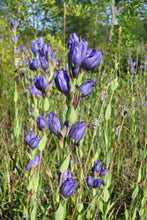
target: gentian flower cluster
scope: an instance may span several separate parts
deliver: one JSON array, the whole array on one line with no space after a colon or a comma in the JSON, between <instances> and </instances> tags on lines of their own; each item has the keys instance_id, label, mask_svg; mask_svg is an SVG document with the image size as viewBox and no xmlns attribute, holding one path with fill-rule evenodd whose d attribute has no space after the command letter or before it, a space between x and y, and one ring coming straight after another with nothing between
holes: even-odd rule
<instances>
[{"instance_id":1,"label":"gentian flower cluster","mask_svg":"<svg viewBox=\"0 0 147 220\"><path fill-rule=\"evenodd\" d=\"M16 35L16 29L19 24L20 23L16 20L12 20L11 22L10 20L10 24L12 28L12 33L13 31L14 36L11 37L11 39L14 45L16 45L17 41L18 41L18 37ZM16 53L20 50L15 47L13 51L15 53Z\"/></svg>"},{"instance_id":2,"label":"gentian flower cluster","mask_svg":"<svg viewBox=\"0 0 147 220\"><path fill-rule=\"evenodd\" d=\"M17 20L14 20L10 21L10 24L12 28L16 27L20 24L19 23Z\"/></svg>"},{"instance_id":3,"label":"gentian flower cluster","mask_svg":"<svg viewBox=\"0 0 147 220\"><path fill-rule=\"evenodd\" d=\"M36 70L41 66L42 69L46 72L48 70L49 64L49 60L51 57L51 62L53 65L54 67L56 64L56 51L55 49L51 55L51 49L49 45L50 44L43 44L43 37L38 37L37 40L33 40L31 43L31 46L30 55L34 55L38 57L36 58L30 59L29 64L30 69L34 71L35 70Z\"/></svg>"},{"instance_id":4,"label":"gentian flower cluster","mask_svg":"<svg viewBox=\"0 0 147 220\"><path fill-rule=\"evenodd\" d=\"M88 43L79 38L76 33L72 33L67 41L68 53L68 60L69 62L66 66L66 70L61 69L60 61L56 72L54 72L53 78L56 86L59 91L66 96L66 102L68 110L67 109L65 122L63 125L55 113L51 112L44 118L48 108L45 104L48 97L47 96L49 89L49 84L45 74L29 79L33 84L29 89L32 96L38 97L43 95L43 105L42 110L45 112L41 114L36 118L37 127L41 130L45 129L47 126L51 133L55 134L61 142L62 146L67 142L69 142L69 149L70 153L73 146L78 146L84 135L86 127L85 123L81 121L76 121L77 117L76 108L77 104L81 98L87 97L91 92L93 88L96 84L92 78L87 79L84 83L81 83L82 78L80 76L78 81L77 79L80 74L82 69L87 72L97 67L100 63L102 59L102 54L100 50L92 49L88 50ZM31 44L29 63L29 68L33 71L37 71L40 67L46 72L48 69L51 62L53 68L56 64L56 49L51 54L51 50L49 44L43 44L43 37L38 37L37 40L33 40ZM76 180L71 178L71 172L68 168L62 175L59 170L58 182L60 185L60 192L63 197L66 198L70 197L74 192L76 190L77 184ZM24 141L29 145L32 150L38 147L40 151L44 149L46 142L46 136L45 132L39 132L44 134L42 143L44 142L43 146L39 145L41 139L35 135L34 131L28 131ZM93 181L93 179L90 175L86 179L88 185L94 187L100 187L102 183L101 177L107 172L107 169L101 170L101 162L98 161L94 163L93 171L99 173L100 178ZM31 161L30 159L26 166L26 170L30 170L32 165L38 168L40 159L39 155L35 155ZM38 107L36 100L34 102L35 108ZM21 50L23 51L26 49L21 46ZM37 114L35 110L33 115ZM67 134L68 138L64 138Z\"/></svg>"},{"instance_id":5,"label":"gentian flower cluster","mask_svg":"<svg viewBox=\"0 0 147 220\"><path fill-rule=\"evenodd\" d=\"M28 131L26 137L25 138L25 142L29 145L31 149L33 149L37 148L40 141L40 138L36 136L35 138L35 133L32 131Z\"/></svg>"},{"instance_id":6,"label":"gentian flower cluster","mask_svg":"<svg viewBox=\"0 0 147 220\"><path fill-rule=\"evenodd\" d=\"M34 85L30 86L30 87L29 91L31 96L36 96L37 97L42 96L42 92L37 89L35 85Z\"/></svg>"},{"instance_id":7,"label":"gentian flower cluster","mask_svg":"<svg viewBox=\"0 0 147 220\"><path fill-rule=\"evenodd\" d=\"M29 68L32 70L36 70L40 67L40 63L38 59L37 58L33 58L33 61L29 56Z\"/></svg>"},{"instance_id":8,"label":"gentian flower cluster","mask_svg":"<svg viewBox=\"0 0 147 220\"><path fill-rule=\"evenodd\" d=\"M144 72L146 69L146 67L142 65L140 67Z\"/></svg>"},{"instance_id":9,"label":"gentian flower cluster","mask_svg":"<svg viewBox=\"0 0 147 220\"><path fill-rule=\"evenodd\" d=\"M141 105L145 107L147 106L147 93L145 96L145 103L143 104Z\"/></svg>"},{"instance_id":10,"label":"gentian flower cluster","mask_svg":"<svg viewBox=\"0 0 147 220\"><path fill-rule=\"evenodd\" d=\"M26 48L23 44L21 47L21 52L23 52L27 49Z\"/></svg>"},{"instance_id":11,"label":"gentian flower cluster","mask_svg":"<svg viewBox=\"0 0 147 220\"><path fill-rule=\"evenodd\" d=\"M28 172L31 168L33 164L36 168L39 166L40 156L38 155L34 155L33 159L28 161L27 166L26 164L26 169Z\"/></svg>"},{"instance_id":12,"label":"gentian flower cluster","mask_svg":"<svg viewBox=\"0 0 147 220\"><path fill-rule=\"evenodd\" d=\"M129 60L130 71L129 69L130 73L135 74L136 71L135 70L136 62L130 61Z\"/></svg>"},{"instance_id":13,"label":"gentian flower cluster","mask_svg":"<svg viewBox=\"0 0 147 220\"><path fill-rule=\"evenodd\" d=\"M102 58L102 54L100 50L96 50L92 49L87 51L88 43L87 41L83 41L80 37L80 40L76 34L77 33L72 33L74 34L71 34L67 42L68 52L68 59L71 64L74 65L72 69L72 72L73 78L77 78L78 76L80 67L82 67L87 71L88 71L95 68L101 62Z\"/></svg>"},{"instance_id":14,"label":"gentian flower cluster","mask_svg":"<svg viewBox=\"0 0 147 220\"><path fill-rule=\"evenodd\" d=\"M107 168L105 168L102 170L101 171L102 163L103 162L98 161L96 162L95 162L93 167L92 170L94 172L99 173L99 177L101 178L95 180L94 181L92 176L87 176L86 179L87 185L92 187L99 188L102 184L103 183L101 177L105 175L108 171Z\"/></svg>"},{"instance_id":15,"label":"gentian flower cluster","mask_svg":"<svg viewBox=\"0 0 147 220\"><path fill-rule=\"evenodd\" d=\"M11 38L13 42L18 41L18 37L16 36L12 36L12 38Z\"/></svg>"},{"instance_id":16,"label":"gentian flower cluster","mask_svg":"<svg viewBox=\"0 0 147 220\"><path fill-rule=\"evenodd\" d=\"M45 91L47 88L49 84L47 80L45 75L43 73L43 75L35 77L36 78L30 79L31 83L33 80L34 84L35 85L30 86L30 90L29 88L30 94L31 96L35 96L37 97L42 96L42 92L46 92Z\"/></svg>"},{"instance_id":17,"label":"gentian flower cluster","mask_svg":"<svg viewBox=\"0 0 147 220\"><path fill-rule=\"evenodd\" d=\"M70 197L74 192L77 186L77 184L76 180L71 178L71 172L68 168L64 173L62 177L62 181L61 178L61 173L59 170L58 181L59 185L61 180L61 186L60 191L63 197L66 198Z\"/></svg>"},{"instance_id":18,"label":"gentian flower cluster","mask_svg":"<svg viewBox=\"0 0 147 220\"><path fill-rule=\"evenodd\" d=\"M73 89L70 82L73 81L73 78L78 78L79 73L81 68L85 69L87 71L93 69L101 62L102 58L102 54L100 50L96 50L90 49L92 50L87 50L88 44L87 42L78 37L76 33L72 33L74 34L71 34L67 42L68 52L68 56L69 64L70 65L66 64L66 69L67 71L59 69L57 72L55 72L53 77L57 88L60 92L68 97L69 97L72 90ZM73 105L75 109L80 99L85 97L89 95L96 84L93 79L89 79L79 86L78 84L78 88L80 95L77 99L78 100L73 100ZM68 73L71 69L72 73L69 78Z\"/></svg>"},{"instance_id":19,"label":"gentian flower cluster","mask_svg":"<svg viewBox=\"0 0 147 220\"><path fill-rule=\"evenodd\" d=\"M60 131L63 136L67 133L68 125L68 124L66 121L62 127L62 124L58 118L55 113L51 112L47 115L46 120L46 122L48 127L50 131L56 135L57 135L59 131ZM77 143L83 138L86 127L86 124L82 122L77 122L72 126L74 127L70 128L69 134L69 138L74 140L75 142L76 143Z\"/></svg>"}]
</instances>

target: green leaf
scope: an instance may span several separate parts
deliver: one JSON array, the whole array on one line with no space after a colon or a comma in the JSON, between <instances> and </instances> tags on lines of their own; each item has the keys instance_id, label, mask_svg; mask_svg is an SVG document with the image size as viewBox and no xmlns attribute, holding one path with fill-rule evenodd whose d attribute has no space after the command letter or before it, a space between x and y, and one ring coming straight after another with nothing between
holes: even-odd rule
<instances>
[{"instance_id":1,"label":"green leaf","mask_svg":"<svg viewBox=\"0 0 147 220\"><path fill-rule=\"evenodd\" d=\"M117 89L118 85L117 79L115 79L111 84L111 90L114 91Z\"/></svg>"},{"instance_id":2,"label":"green leaf","mask_svg":"<svg viewBox=\"0 0 147 220\"><path fill-rule=\"evenodd\" d=\"M59 203L60 199L60 193L59 195L60 188L58 187L56 191L56 202Z\"/></svg>"},{"instance_id":3,"label":"green leaf","mask_svg":"<svg viewBox=\"0 0 147 220\"><path fill-rule=\"evenodd\" d=\"M112 175L109 171L108 175L106 185L107 183L106 187L107 185L107 188L109 188L111 184L112 180Z\"/></svg>"},{"instance_id":4,"label":"green leaf","mask_svg":"<svg viewBox=\"0 0 147 220\"><path fill-rule=\"evenodd\" d=\"M139 216L143 216L145 212L145 209L141 208L140 210L139 208Z\"/></svg>"},{"instance_id":5,"label":"green leaf","mask_svg":"<svg viewBox=\"0 0 147 220\"><path fill-rule=\"evenodd\" d=\"M108 134L108 130L105 130L104 133L105 141L106 145L108 145L109 139Z\"/></svg>"},{"instance_id":6,"label":"green leaf","mask_svg":"<svg viewBox=\"0 0 147 220\"><path fill-rule=\"evenodd\" d=\"M33 156L27 152L26 153L30 160L34 159L33 158ZM34 150L35 150L35 149L34 148Z\"/></svg>"},{"instance_id":7,"label":"green leaf","mask_svg":"<svg viewBox=\"0 0 147 220\"><path fill-rule=\"evenodd\" d=\"M37 107L35 105L34 112L34 116L36 119L39 115L39 111Z\"/></svg>"},{"instance_id":8,"label":"green leaf","mask_svg":"<svg viewBox=\"0 0 147 220\"><path fill-rule=\"evenodd\" d=\"M54 220L64 220L65 218L65 208L60 204L62 203L60 203L58 208L54 215Z\"/></svg>"},{"instance_id":9,"label":"green leaf","mask_svg":"<svg viewBox=\"0 0 147 220\"><path fill-rule=\"evenodd\" d=\"M49 110L49 100L46 96L43 102L44 110L45 112Z\"/></svg>"},{"instance_id":10,"label":"green leaf","mask_svg":"<svg viewBox=\"0 0 147 220\"><path fill-rule=\"evenodd\" d=\"M28 213L28 211L26 207L24 205L23 214L27 220L29 218Z\"/></svg>"},{"instance_id":11,"label":"green leaf","mask_svg":"<svg viewBox=\"0 0 147 220\"><path fill-rule=\"evenodd\" d=\"M37 172L34 176L34 180L32 181L34 181L34 185L33 186L34 192L37 192L39 180L38 175L38 174Z\"/></svg>"},{"instance_id":12,"label":"green leaf","mask_svg":"<svg viewBox=\"0 0 147 220\"><path fill-rule=\"evenodd\" d=\"M33 187L34 182L33 177L30 181L28 186L27 189L29 192Z\"/></svg>"},{"instance_id":13,"label":"green leaf","mask_svg":"<svg viewBox=\"0 0 147 220\"><path fill-rule=\"evenodd\" d=\"M75 109L74 109L73 105L71 105L66 114L66 120L69 124L73 125L72 124L76 122L77 118L77 114Z\"/></svg>"},{"instance_id":14,"label":"green leaf","mask_svg":"<svg viewBox=\"0 0 147 220\"><path fill-rule=\"evenodd\" d=\"M83 207L83 203L79 203L77 209L79 213L82 211Z\"/></svg>"},{"instance_id":15,"label":"green leaf","mask_svg":"<svg viewBox=\"0 0 147 220\"><path fill-rule=\"evenodd\" d=\"M104 193L104 202L107 202L109 199L110 198L110 194L107 188L105 188Z\"/></svg>"},{"instance_id":16,"label":"green leaf","mask_svg":"<svg viewBox=\"0 0 147 220\"><path fill-rule=\"evenodd\" d=\"M138 194L139 190L139 187L137 185L136 187L132 194L132 199L134 200Z\"/></svg>"},{"instance_id":17,"label":"green leaf","mask_svg":"<svg viewBox=\"0 0 147 220\"><path fill-rule=\"evenodd\" d=\"M125 209L125 219L128 220L129 218L129 213L127 209Z\"/></svg>"},{"instance_id":18,"label":"green leaf","mask_svg":"<svg viewBox=\"0 0 147 220\"><path fill-rule=\"evenodd\" d=\"M142 172L141 166L138 171L138 176L137 183L140 183L141 179L141 170Z\"/></svg>"},{"instance_id":19,"label":"green leaf","mask_svg":"<svg viewBox=\"0 0 147 220\"><path fill-rule=\"evenodd\" d=\"M40 151L43 151L46 145L47 139L46 132L43 137L41 139L39 143L38 148Z\"/></svg>"},{"instance_id":20,"label":"green leaf","mask_svg":"<svg viewBox=\"0 0 147 220\"><path fill-rule=\"evenodd\" d=\"M102 213L104 213L103 201L102 203L101 199L98 204L99 204L99 207Z\"/></svg>"},{"instance_id":21,"label":"green leaf","mask_svg":"<svg viewBox=\"0 0 147 220\"><path fill-rule=\"evenodd\" d=\"M132 219L133 220L137 219L136 218L136 213L137 209L135 207L134 213Z\"/></svg>"},{"instance_id":22,"label":"green leaf","mask_svg":"<svg viewBox=\"0 0 147 220\"><path fill-rule=\"evenodd\" d=\"M106 109L105 115L105 119L108 120L110 119L111 113L111 105L109 104Z\"/></svg>"},{"instance_id":23,"label":"green leaf","mask_svg":"<svg viewBox=\"0 0 147 220\"><path fill-rule=\"evenodd\" d=\"M36 216L37 208L35 205L31 213L31 214L30 218L31 216L31 220L36 220Z\"/></svg>"},{"instance_id":24,"label":"green leaf","mask_svg":"<svg viewBox=\"0 0 147 220\"><path fill-rule=\"evenodd\" d=\"M94 161L97 161L99 156L99 154L97 150L94 156Z\"/></svg>"},{"instance_id":25,"label":"green leaf","mask_svg":"<svg viewBox=\"0 0 147 220\"><path fill-rule=\"evenodd\" d=\"M70 155L71 154L69 154L62 164L60 168L61 173L64 173L67 169L69 165Z\"/></svg>"},{"instance_id":26,"label":"green leaf","mask_svg":"<svg viewBox=\"0 0 147 220\"><path fill-rule=\"evenodd\" d=\"M88 220L92 219L91 218L91 214L89 209L87 212L86 218L87 217Z\"/></svg>"},{"instance_id":27,"label":"green leaf","mask_svg":"<svg viewBox=\"0 0 147 220\"><path fill-rule=\"evenodd\" d=\"M77 220L83 220L83 215L78 215L78 216Z\"/></svg>"},{"instance_id":28,"label":"green leaf","mask_svg":"<svg viewBox=\"0 0 147 220\"><path fill-rule=\"evenodd\" d=\"M35 192L37 192L38 184L38 172L36 171L33 176L31 180L30 181L29 186L28 184L27 190L29 191L33 188Z\"/></svg>"}]
</instances>

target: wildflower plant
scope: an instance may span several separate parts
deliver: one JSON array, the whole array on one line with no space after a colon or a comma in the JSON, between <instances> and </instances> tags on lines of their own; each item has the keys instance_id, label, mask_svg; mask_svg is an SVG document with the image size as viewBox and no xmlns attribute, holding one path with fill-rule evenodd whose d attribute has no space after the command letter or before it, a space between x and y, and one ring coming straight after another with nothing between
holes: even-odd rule
<instances>
[{"instance_id":1,"label":"wildflower plant","mask_svg":"<svg viewBox=\"0 0 147 220\"><path fill-rule=\"evenodd\" d=\"M59 207L55 213L55 219L59 219L60 211L61 207L64 211L62 212L65 214L66 201L64 201L75 193L78 187L78 181L80 185L83 189L84 179L85 179L83 170L81 170L81 181L74 175L75 179L71 177L71 172L69 169L71 160L75 161L77 156L79 164L81 160L78 152L81 147L81 143L86 131L86 124L82 121L78 121L78 116L77 107L80 103L82 99L86 97L91 93L93 88L96 84L92 78L88 79L82 84L83 78L87 71L89 71L99 65L102 59L102 53L98 50L87 50L88 46L88 43L80 38L74 33L70 35L69 39L67 42L69 67L68 71L61 69L55 71L56 55L56 51L55 49L51 55L51 50L49 44L43 44L43 38L40 37L32 41L31 46L32 55L29 59L29 69L38 75L31 74L30 83L32 84L29 89L30 93L30 99L28 100L29 108L33 108L33 118L35 119L30 118L31 126L33 130L27 132L25 139L26 144L31 148L28 154L29 160L26 166L26 172L30 172L27 189L28 193L31 198L31 204L33 204L27 212L25 211L26 218L31 214L35 219L37 207L36 199L40 185L39 176L41 169L43 158L43 152L47 143L49 131L55 135L56 135L59 142L59 152L61 152L59 163L59 169L58 186L56 198L61 198L56 200L57 204L60 202ZM61 122L57 115L53 112L49 112L49 105L50 89L49 84L51 83L52 77L59 92L63 94L66 98L66 120ZM40 66L45 73L40 76ZM98 184L95 181L95 188ZM73 217L76 211L73 210ZM72 168L72 173L75 171ZM77 155L75 158L75 152Z\"/></svg>"},{"instance_id":2,"label":"wildflower plant","mask_svg":"<svg viewBox=\"0 0 147 220\"><path fill-rule=\"evenodd\" d=\"M78 37L76 33L72 33L67 42L68 52L67 56L68 62L66 70L61 68L61 61L56 67L56 49L52 53L49 44L43 44L43 37L39 37L31 42L31 47L30 54L28 58L28 69L25 81L28 85L28 90L27 103L29 112L31 108L31 115L28 120L29 122L29 129L26 134L25 139L28 161L25 166L25 171L27 175L27 206L24 207L24 215L27 220L31 215L31 219L35 219L37 215L38 199L42 181L42 173L43 167L47 168L44 161L44 154L47 149L50 136L54 138L55 137L58 155L57 160L58 161L57 168L59 173L57 182L53 184L51 178L51 174L47 172L49 179L49 184L52 194L54 216L55 220L63 218L66 216L66 206L68 206L67 199L72 202L73 209L71 215L72 218L78 217L76 210L79 206L85 188L89 187L90 194L99 201L106 179L103 183L102 177L108 172L107 168L101 170L102 163L99 161L95 162L92 169L93 176L88 174L90 172L89 168L90 156L97 130L97 126L102 118L97 119L99 122L94 129L92 143L89 147L86 162L84 162L82 157L84 145L84 139L87 134L87 126L86 122L82 121L80 116L80 109L83 104L83 99L87 98L97 84L92 77L90 72L98 66L102 61L102 54L100 50L92 49L88 50L88 42L84 41ZM64 121L62 121L60 115L56 115L56 108L54 111L50 111L50 106L51 92L52 86L60 97L64 96L65 102L65 110L63 113L64 117ZM108 125L107 125L111 112L111 102L113 94L117 87L117 80L115 80L109 84L107 90L111 84L112 95L108 105L105 109L106 129L106 150L109 153L107 137L108 133ZM25 46L20 48L23 54L26 50ZM80 174L77 174L77 166L80 166ZM103 111L105 99L105 97L102 106ZM109 159L107 162L107 167L109 166ZM14 45L17 41L13 39ZM101 117L102 112L101 110L100 117Z\"/></svg>"}]
</instances>

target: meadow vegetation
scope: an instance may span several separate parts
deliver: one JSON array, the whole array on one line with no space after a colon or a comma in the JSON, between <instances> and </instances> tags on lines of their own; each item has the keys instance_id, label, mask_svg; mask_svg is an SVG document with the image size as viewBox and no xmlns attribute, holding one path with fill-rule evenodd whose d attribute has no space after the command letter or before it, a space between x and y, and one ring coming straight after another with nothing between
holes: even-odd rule
<instances>
[{"instance_id":1,"label":"meadow vegetation","mask_svg":"<svg viewBox=\"0 0 147 220\"><path fill-rule=\"evenodd\" d=\"M147 113L147 92L146 88L147 68L146 36L144 31L146 16L143 6L137 1L128 1L129 5L125 5L122 1L116 1L116 7L122 4L124 8L122 13L118 15L118 24L114 26L111 38L108 40L111 27L109 22L105 23L107 17L102 15L111 5L107 5L108 1L102 1L98 8L92 1L84 2L81 9L82 1L66 4L61 1L46 2L42 8L46 14L44 23L35 29L25 22L25 16L20 9L17 14L12 12L10 7L3 5L0 10L5 16L1 16L0 45L0 135L0 215L1 219L53 219L57 220L70 219L76 220L107 219L145 220L147 215L146 203L147 199L146 175L147 167L146 163L147 155L146 145L147 139L146 117ZM47 16L49 11L47 6L51 6L52 27L47 29ZM101 14L101 18L105 25L94 23L98 10ZM90 13L95 12L94 17L89 17L89 23L85 22L89 15L87 15L88 9ZM136 29L140 23L142 37L136 33ZM40 14L37 1L34 1L36 5L36 16ZM144 15L144 21L138 16L138 11ZM83 21L80 17L83 9ZM59 19L54 16L55 11ZM8 9L9 15L5 15ZM31 1L26 3L31 5ZM101 30L98 35L97 30Z\"/></svg>"}]
</instances>

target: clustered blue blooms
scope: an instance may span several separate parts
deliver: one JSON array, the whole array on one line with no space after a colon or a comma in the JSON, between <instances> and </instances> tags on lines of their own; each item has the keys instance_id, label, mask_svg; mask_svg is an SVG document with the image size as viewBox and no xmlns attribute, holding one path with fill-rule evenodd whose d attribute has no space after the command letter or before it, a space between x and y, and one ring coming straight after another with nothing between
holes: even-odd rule
<instances>
[{"instance_id":1,"label":"clustered blue blooms","mask_svg":"<svg viewBox=\"0 0 147 220\"><path fill-rule=\"evenodd\" d=\"M26 168L26 169L28 172L31 168L33 164L36 168L39 166L40 156L38 155L34 155L33 159L28 161L28 162L25 168Z\"/></svg>"},{"instance_id":2,"label":"clustered blue blooms","mask_svg":"<svg viewBox=\"0 0 147 220\"><path fill-rule=\"evenodd\" d=\"M99 179L93 180L93 177L91 176L87 176L86 179L87 185L93 187L98 188L102 185L103 181L102 183L101 177L105 175L108 171L107 168L105 168L102 170L101 171L102 163L103 162L97 161L93 164L95 165L92 167L92 171L98 173L99 173L99 177L100 177Z\"/></svg>"},{"instance_id":3,"label":"clustered blue blooms","mask_svg":"<svg viewBox=\"0 0 147 220\"><path fill-rule=\"evenodd\" d=\"M66 198L67 198L73 194L77 186L77 184L76 180L71 178L71 171L68 169L67 169L62 176L62 181L61 178L61 173L59 170L58 181L59 185L61 180L61 186L60 191L63 197Z\"/></svg>"},{"instance_id":4,"label":"clustered blue blooms","mask_svg":"<svg viewBox=\"0 0 147 220\"><path fill-rule=\"evenodd\" d=\"M26 137L25 138L25 142L29 145L31 149L33 149L37 148L40 141L40 138L36 136L35 138L35 133L32 131L28 131Z\"/></svg>"},{"instance_id":5,"label":"clustered blue blooms","mask_svg":"<svg viewBox=\"0 0 147 220\"><path fill-rule=\"evenodd\" d=\"M43 37L38 37L37 40L32 40L31 45L30 55L34 55L35 57L32 59L30 56L29 64L29 68L34 71L35 71L41 67L45 72L48 70L49 66L49 60L51 57L51 64L53 68L56 64L56 48L51 54L51 49L49 45L50 44L43 44Z\"/></svg>"},{"instance_id":6,"label":"clustered blue blooms","mask_svg":"<svg viewBox=\"0 0 147 220\"><path fill-rule=\"evenodd\" d=\"M10 21L10 24L12 28L16 27L20 24L19 23L17 20L14 20Z\"/></svg>"},{"instance_id":7,"label":"clustered blue blooms","mask_svg":"<svg viewBox=\"0 0 147 220\"><path fill-rule=\"evenodd\" d=\"M129 69L130 73L135 74L136 71L135 70L136 62L130 61L129 60L130 70Z\"/></svg>"},{"instance_id":8,"label":"clustered blue blooms","mask_svg":"<svg viewBox=\"0 0 147 220\"><path fill-rule=\"evenodd\" d=\"M38 59L34 57L33 60L29 57L29 68L32 70L36 70L40 67L40 63Z\"/></svg>"},{"instance_id":9,"label":"clustered blue blooms","mask_svg":"<svg viewBox=\"0 0 147 220\"><path fill-rule=\"evenodd\" d=\"M31 96L36 96L37 97L42 96L42 92L37 89L35 85L31 85L33 86L30 86L29 91Z\"/></svg>"},{"instance_id":10,"label":"clustered blue blooms","mask_svg":"<svg viewBox=\"0 0 147 220\"><path fill-rule=\"evenodd\" d=\"M96 50L92 49L91 50L87 50L88 44L86 41L84 41L75 34L77 33L72 33L74 34L71 34L67 42L68 52L68 60L70 65L69 67L67 63L67 71L63 70L60 70L54 74L53 79L54 77L55 84L58 90L65 95L68 96L70 92L71 88L70 83L70 79L67 73L68 72L70 71L70 66L72 70L71 80L73 80L73 78L77 78L80 73L80 69L82 68L87 71L88 71L95 68L101 62L102 58L102 54L100 50ZM86 83L81 84L78 89L81 95L81 98L88 96L91 92L93 88L96 84L93 79L89 79L84 82Z\"/></svg>"},{"instance_id":11,"label":"clustered blue blooms","mask_svg":"<svg viewBox=\"0 0 147 220\"><path fill-rule=\"evenodd\" d=\"M46 119L47 125L50 131L56 135L57 135L59 130L61 131L61 135L62 133L64 136L67 131L68 127L68 123L66 121L62 127L62 124L58 118L55 113L51 112L47 115ZM76 143L77 142L78 142L83 138L86 127L86 124L82 122L76 122L70 130L69 133L69 137L70 139L74 139Z\"/></svg>"},{"instance_id":12,"label":"clustered blue blooms","mask_svg":"<svg viewBox=\"0 0 147 220\"><path fill-rule=\"evenodd\" d=\"M69 63L66 66L66 70L60 69L60 60L56 71L53 76L54 81L56 86L59 91L67 97L67 99L71 99L71 93L72 87L71 82L80 75L82 69L86 71L90 71L99 65L102 59L102 54L100 50L95 50L93 49L87 50L88 46L87 42L78 37L76 33L72 33L67 41L68 53L68 59ZM74 145L78 145L82 139L87 125L83 122L76 122L71 126L66 122L62 125L56 114L51 111L45 118L43 115L39 115L36 119L37 126L41 130L45 129L46 125L51 132L59 137L64 136L68 134L70 140L74 140ZM31 47L29 61L29 68L33 71L37 71L40 67L46 72L48 69L51 62L53 68L56 64L56 49L51 54L51 49L49 44L43 44L43 37L38 37L37 40L33 40L31 43ZM68 168L63 174L59 171L58 182L60 185L60 191L63 197L67 198L73 194L77 186L76 180L71 178L71 172ZM33 78L29 81L35 84L29 87L29 89L31 96L39 97L46 93L49 84L45 74ZM84 83L80 85L75 85L79 92L78 102L82 98L87 97L91 92L93 88L96 84L93 79L89 78ZM40 140L33 131L28 131L24 141L29 145L32 150L38 147ZM33 159L29 161L26 167L26 170L30 170L32 165L38 167L40 159L39 155L35 155ZM102 179L97 179L93 181L91 176L86 178L90 186L99 187L102 183ZM107 171L105 170L99 170L101 178ZM22 46L21 49L23 52L26 48ZM76 108L76 104L75 107L73 101L73 107ZM95 166L95 172L96 170L96 164Z\"/></svg>"},{"instance_id":13,"label":"clustered blue blooms","mask_svg":"<svg viewBox=\"0 0 147 220\"><path fill-rule=\"evenodd\" d=\"M145 96L145 103L143 104L141 105L145 107L147 106L147 93Z\"/></svg>"},{"instance_id":14,"label":"clustered blue blooms","mask_svg":"<svg viewBox=\"0 0 147 220\"><path fill-rule=\"evenodd\" d=\"M47 80L45 75L43 73L43 75L35 77L36 78L30 79L31 83L33 80L34 84L35 85L30 86L29 91L30 91L30 95L32 96L36 96L37 97L42 96L42 92L45 92L49 84Z\"/></svg>"},{"instance_id":15,"label":"clustered blue blooms","mask_svg":"<svg viewBox=\"0 0 147 220\"><path fill-rule=\"evenodd\" d=\"M23 44L21 47L21 50L22 52L26 50L26 48Z\"/></svg>"},{"instance_id":16,"label":"clustered blue blooms","mask_svg":"<svg viewBox=\"0 0 147 220\"><path fill-rule=\"evenodd\" d=\"M88 71L95 68L101 62L102 58L102 54L100 50L96 50L92 49L87 51L88 43L87 41L84 41L75 34L77 33L72 33L74 34L71 34L67 42L68 52L68 57L69 63L73 65L72 70L72 74L73 78L77 78L79 73L80 68L82 67L87 71Z\"/></svg>"},{"instance_id":17,"label":"clustered blue blooms","mask_svg":"<svg viewBox=\"0 0 147 220\"><path fill-rule=\"evenodd\" d=\"M68 76L66 71L62 70L59 70L59 71L55 73L53 77L57 88L59 91L65 95L67 95L69 93L70 89L69 80L69 76Z\"/></svg>"},{"instance_id":18,"label":"clustered blue blooms","mask_svg":"<svg viewBox=\"0 0 147 220\"><path fill-rule=\"evenodd\" d=\"M20 23L16 20L12 20L11 22L10 20L10 24L12 28L12 31L14 34L15 35L11 37L11 39L14 45L16 45L17 40L18 42L18 38L16 35L15 37L16 33L16 29L19 24ZM20 52L19 51L19 49L18 48L14 48L13 52L16 53Z\"/></svg>"},{"instance_id":19,"label":"clustered blue blooms","mask_svg":"<svg viewBox=\"0 0 147 220\"><path fill-rule=\"evenodd\" d=\"M11 38L13 42L18 41L18 37L16 36L12 36L12 38Z\"/></svg>"}]
</instances>

